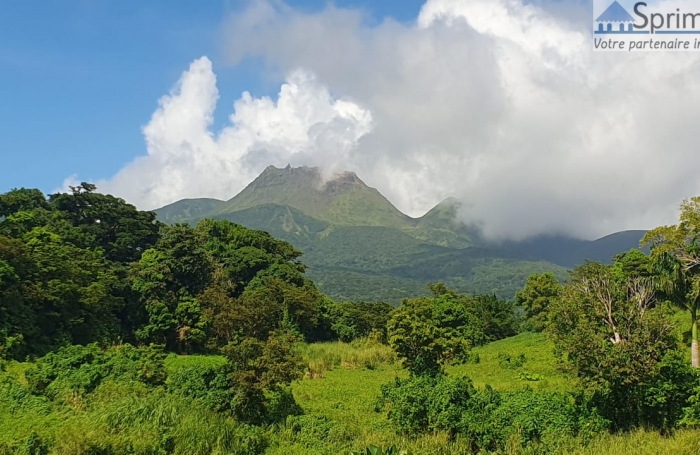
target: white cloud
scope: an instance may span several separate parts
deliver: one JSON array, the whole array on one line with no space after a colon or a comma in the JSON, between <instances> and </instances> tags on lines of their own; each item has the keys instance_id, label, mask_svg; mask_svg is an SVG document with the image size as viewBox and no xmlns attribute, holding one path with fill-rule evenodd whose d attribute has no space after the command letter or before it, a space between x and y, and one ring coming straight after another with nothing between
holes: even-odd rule
<instances>
[{"instance_id":1,"label":"white cloud","mask_svg":"<svg viewBox=\"0 0 700 455\"><path fill-rule=\"evenodd\" d=\"M372 119L370 113L353 103L332 97L326 88L318 84L312 75L302 70L291 71L276 100L265 98L254 99L247 91L235 102L229 125L215 135L211 130L214 111L219 97L211 61L203 56L191 64L171 93L160 100L160 106L143 130L147 145L148 155L139 158L124 168L110 180L98 182L98 187L103 191L119 195L143 208L156 208L183 198L212 197L227 199L242 189L268 165L304 164L311 160L310 155L323 164L333 164L335 155L350 154L358 139L369 131ZM327 162L323 163L323 155L332 150Z\"/></svg>"},{"instance_id":2,"label":"white cloud","mask_svg":"<svg viewBox=\"0 0 700 455\"><path fill-rule=\"evenodd\" d=\"M209 130L218 95L209 60L196 60L144 129L149 152L99 187L121 195L148 209L186 197L231 197L268 165L303 164L353 170L407 213L419 216L444 197L455 196L465 202L464 219L482 223L487 233L495 237L519 237L541 233L567 233L591 238L621 229L647 228L674 220L679 200L700 193L695 115L700 98L699 57L697 53L604 54L592 52L587 22L571 11L552 11L541 3L524 4L519 0L428 0L414 24L399 24L390 20L368 27L359 12L329 7L318 13L301 13L279 3L254 2L247 11L232 16L226 25L228 57L233 65L247 56L258 56L289 75L276 101L245 95L235 103L230 126L216 135Z\"/></svg>"}]
</instances>

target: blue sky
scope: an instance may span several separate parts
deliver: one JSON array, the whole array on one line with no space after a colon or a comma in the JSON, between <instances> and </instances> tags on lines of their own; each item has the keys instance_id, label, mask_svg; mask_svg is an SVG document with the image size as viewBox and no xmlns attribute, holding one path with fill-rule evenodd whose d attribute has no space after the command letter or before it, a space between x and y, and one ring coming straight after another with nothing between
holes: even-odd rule
<instances>
[{"instance_id":1,"label":"blue sky","mask_svg":"<svg viewBox=\"0 0 700 455\"><path fill-rule=\"evenodd\" d=\"M185 198L208 197L227 199L238 193L268 165L319 166L328 173L351 169L406 213L418 217L448 196L464 202L463 220L480 223L497 239L549 233L565 233L591 239L619 230L647 228L676 221L679 201L699 194L696 113L700 98L700 52L608 55L592 51L592 0L429 0L419 25L414 23L424 0L334 0L337 7L365 10L365 15L325 8L327 0L252 0L274 4L284 1L303 14L289 14L288 8L251 7L248 0L195 1L157 0L29 0L3 3L0 13L0 193L19 186L53 191L74 175L147 210ZM182 83L153 120L160 98L168 94L182 76ZM212 129L206 124L218 88L220 96ZM252 55L236 66L226 65L240 55ZM277 95L283 87L278 103L260 98L265 95ZM141 127L148 125L149 155ZM235 124L227 125L236 100Z\"/></svg>"},{"instance_id":2,"label":"blue sky","mask_svg":"<svg viewBox=\"0 0 700 455\"><path fill-rule=\"evenodd\" d=\"M233 102L246 89L255 95L274 94L280 83L260 76L263 70L260 62L248 61L235 67L226 67L222 57L220 26L227 15L245 7L246 1L157 1L57 0L45 1L4 2L0 22L0 180L0 193L15 187L36 187L48 192L60 186L65 178L74 174L91 181L110 177L126 164L146 151L141 130L157 106L158 99L167 93L191 61L203 55L209 56L215 66L221 98L216 124L223 124ZM360 0L336 0L336 6L365 9L369 22L388 17L404 22L414 20L423 2L419 0L383 1ZM306 11L320 10L327 2L320 0L300 0L286 3Z\"/></svg>"}]
</instances>

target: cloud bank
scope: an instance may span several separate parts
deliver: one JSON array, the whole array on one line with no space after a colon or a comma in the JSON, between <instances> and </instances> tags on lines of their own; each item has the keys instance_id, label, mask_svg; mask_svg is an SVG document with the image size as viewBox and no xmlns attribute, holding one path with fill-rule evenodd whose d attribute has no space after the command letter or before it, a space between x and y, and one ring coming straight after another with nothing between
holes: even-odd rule
<instances>
[{"instance_id":1,"label":"cloud bank","mask_svg":"<svg viewBox=\"0 0 700 455\"><path fill-rule=\"evenodd\" d=\"M389 20L369 26L361 12L330 7L316 13L299 12L281 3L253 2L248 9L229 18L225 25L228 64L236 64L246 57L261 57L273 68L287 75L276 99L252 97L246 92L235 103L229 126L216 133L210 130L218 98L215 75L206 56L194 61L143 130L149 153L131 163L111 179L97 184L102 190L116 193L143 208L155 208L182 198L203 197L231 198L268 165L321 165L329 175L338 170L353 170L407 213L418 217L448 195L462 200L464 221L482 224L485 233L496 238L520 238L543 233L560 233L591 238L622 229L645 228L674 221L679 200L700 193L696 147L700 133L694 122L700 103L700 53L594 53L591 49L588 9L553 11L539 3L523 4L521 0L428 0L414 23L402 24Z\"/></svg>"}]
</instances>

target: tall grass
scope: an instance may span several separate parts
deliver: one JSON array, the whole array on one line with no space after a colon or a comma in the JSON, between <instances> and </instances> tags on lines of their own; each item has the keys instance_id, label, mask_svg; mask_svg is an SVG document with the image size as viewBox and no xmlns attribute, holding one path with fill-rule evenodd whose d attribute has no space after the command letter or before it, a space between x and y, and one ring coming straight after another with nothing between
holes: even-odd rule
<instances>
[{"instance_id":1,"label":"tall grass","mask_svg":"<svg viewBox=\"0 0 700 455\"><path fill-rule=\"evenodd\" d=\"M298 346L309 367L307 378L292 385L294 394L305 415L290 417L283 423L267 428L245 426L226 416L210 411L183 397L168 393L166 388L151 388L141 384L107 381L90 394L73 396L66 402L28 394L24 386L24 373L29 364L6 362L0 376L0 455L19 454L65 455L112 454L170 454L219 455L228 454L305 455L348 454L373 446L386 447L394 445L413 455L471 455L469 441L440 432L411 438L397 435L385 412L376 408L382 385L407 375L391 349L374 339L365 339L350 343L324 343ZM480 387L489 384L500 390L511 390L526 387L544 390L565 391L571 389L573 381L558 366L549 342L543 334L522 334L474 350L481 361L448 368L450 374L466 374ZM574 437L557 441L559 453L576 455L663 454L683 455L700 453L700 431L683 430L666 437L652 431L639 430L628 434L599 436L587 443ZM226 360L219 356L171 356L166 359L167 371L172 371L185 366L218 365ZM514 455L544 453L536 444L525 450L514 440L501 453ZM517 359L523 354L525 362L508 365L503 362L504 354Z\"/></svg>"},{"instance_id":2,"label":"tall grass","mask_svg":"<svg viewBox=\"0 0 700 455\"><path fill-rule=\"evenodd\" d=\"M93 393L81 398L85 405L78 408L49 402L41 397L21 396L19 389L10 390L3 387L4 396L0 398L0 454L48 454L63 455L130 454L156 455L163 454L221 455L225 454L236 455L262 454L267 446L267 439L262 429L239 424L235 420L199 407L191 401L166 393L162 388L150 389L131 383L106 382Z\"/></svg>"},{"instance_id":3,"label":"tall grass","mask_svg":"<svg viewBox=\"0 0 700 455\"><path fill-rule=\"evenodd\" d=\"M302 356L309 367L306 376L309 380L323 378L326 373L337 367L345 369L363 369L376 370L381 364L394 365L397 361L396 355L390 347L381 343L375 338L364 338L355 340L351 343L336 342L328 343L304 344L300 347Z\"/></svg>"}]
</instances>

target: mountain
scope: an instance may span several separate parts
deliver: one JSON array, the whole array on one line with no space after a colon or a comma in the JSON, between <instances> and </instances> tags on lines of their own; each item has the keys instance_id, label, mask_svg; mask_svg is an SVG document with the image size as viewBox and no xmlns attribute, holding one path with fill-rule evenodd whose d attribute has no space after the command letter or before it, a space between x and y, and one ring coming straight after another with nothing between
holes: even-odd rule
<instances>
[{"instance_id":1,"label":"mountain","mask_svg":"<svg viewBox=\"0 0 700 455\"><path fill-rule=\"evenodd\" d=\"M632 230L615 233L592 241L578 239L562 236L541 236L517 242L507 242L498 244L499 248L516 251L525 257L535 258L571 268L582 263L586 260L610 263L614 255L635 248L639 248L640 241L646 232L642 230Z\"/></svg>"},{"instance_id":2,"label":"mountain","mask_svg":"<svg viewBox=\"0 0 700 455\"><path fill-rule=\"evenodd\" d=\"M415 227L407 231L414 237L427 242L447 247L464 248L472 245L472 232L465 224L459 221L458 212L461 204L456 198L448 198L440 203L428 212L422 217L416 220Z\"/></svg>"},{"instance_id":3,"label":"mountain","mask_svg":"<svg viewBox=\"0 0 700 455\"><path fill-rule=\"evenodd\" d=\"M213 212L219 216L265 204L275 204L294 208L313 218L337 225L352 225L385 226L399 229L411 227L415 221L402 213L374 188L370 188L352 172L346 172L329 181L324 182L318 168L302 167L297 168L287 167L281 170L270 165L264 172L237 195Z\"/></svg>"},{"instance_id":4,"label":"mountain","mask_svg":"<svg viewBox=\"0 0 700 455\"><path fill-rule=\"evenodd\" d=\"M427 294L427 283L442 281L459 291L475 293L494 293L503 298L511 298L524 284L530 274L551 271L561 280L567 279L567 270L587 259L609 262L614 254L637 247L643 231L622 232L594 241L579 240L561 236L544 236L520 242L491 243L483 240L479 232L458 220L459 202L451 197L440 203L420 218L412 218L402 213L377 190L366 185L355 173L346 172L326 181L316 167L280 168L270 166L241 192L228 201L209 199L186 199L156 210L159 219L165 223L184 222L195 224L203 218L226 219L250 228L265 230L275 237L286 240L304 252L303 261L308 267L308 274L329 297L341 300L387 301L398 304L403 298Z\"/></svg>"},{"instance_id":5,"label":"mountain","mask_svg":"<svg viewBox=\"0 0 700 455\"><path fill-rule=\"evenodd\" d=\"M199 199L187 199L181 200L161 208L156 211L158 215L159 220L165 223L171 224L190 221L190 220L203 218L217 210L225 202L215 199L210 199L203 198Z\"/></svg>"}]
</instances>

